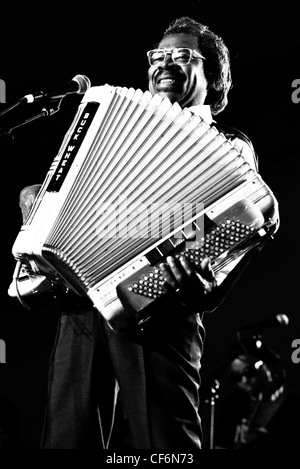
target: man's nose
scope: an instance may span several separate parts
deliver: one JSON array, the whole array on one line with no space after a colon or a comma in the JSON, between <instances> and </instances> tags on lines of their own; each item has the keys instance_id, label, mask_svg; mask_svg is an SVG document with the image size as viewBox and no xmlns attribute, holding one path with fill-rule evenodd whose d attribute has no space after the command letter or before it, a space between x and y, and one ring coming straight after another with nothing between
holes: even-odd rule
<instances>
[{"instance_id":1,"label":"man's nose","mask_svg":"<svg viewBox=\"0 0 300 469\"><path fill-rule=\"evenodd\" d=\"M166 56L163 62L161 62L160 67L163 68L167 68L175 66L176 68L177 64L173 61L171 54L166 54Z\"/></svg>"}]
</instances>

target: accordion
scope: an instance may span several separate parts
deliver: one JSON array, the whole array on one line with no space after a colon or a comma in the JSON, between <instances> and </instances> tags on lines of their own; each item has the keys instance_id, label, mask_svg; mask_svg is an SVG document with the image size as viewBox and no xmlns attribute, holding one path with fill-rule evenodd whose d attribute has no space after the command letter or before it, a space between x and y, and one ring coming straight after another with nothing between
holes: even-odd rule
<instances>
[{"instance_id":1,"label":"accordion","mask_svg":"<svg viewBox=\"0 0 300 469\"><path fill-rule=\"evenodd\" d=\"M224 134L192 112L146 91L104 85L90 88L84 95L71 125L48 171L27 219L23 224L11 250L17 263L8 295L20 299L58 285L88 298L108 321L119 314L125 301L138 313L145 310L166 292L159 264L168 255L178 256L185 255L197 267L205 257L209 257L214 271L218 273L277 230L279 221L277 201L271 190Z\"/></svg>"}]
</instances>

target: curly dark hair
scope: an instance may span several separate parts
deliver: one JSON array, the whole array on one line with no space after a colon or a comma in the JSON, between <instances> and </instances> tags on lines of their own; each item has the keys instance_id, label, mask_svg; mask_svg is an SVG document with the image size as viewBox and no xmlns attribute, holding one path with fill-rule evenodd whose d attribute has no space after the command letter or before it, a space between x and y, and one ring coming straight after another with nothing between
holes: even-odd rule
<instances>
[{"instance_id":1,"label":"curly dark hair","mask_svg":"<svg viewBox=\"0 0 300 469\"><path fill-rule=\"evenodd\" d=\"M204 71L208 84L208 92L205 103L210 104L213 114L215 115L222 111L226 106L228 102L227 96L232 84L230 62L230 57L228 49L221 38L213 32L206 26L188 17L181 17L172 22L164 32L162 39L169 35L182 33L192 35L198 37L198 45L201 52L205 57L204 64Z\"/></svg>"}]
</instances>

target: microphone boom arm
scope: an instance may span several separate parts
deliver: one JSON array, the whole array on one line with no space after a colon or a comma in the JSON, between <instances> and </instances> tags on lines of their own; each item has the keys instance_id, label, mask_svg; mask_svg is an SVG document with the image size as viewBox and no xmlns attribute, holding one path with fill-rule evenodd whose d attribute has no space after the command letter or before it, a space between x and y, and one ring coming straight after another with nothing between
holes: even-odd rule
<instances>
[{"instance_id":1,"label":"microphone boom arm","mask_svg":"<svg viewBox=\"0 0 300 469\"><path fill-rule=\"evenodd\" d=\"M11 136L13 131L21 127L26 124L30 123L42 117L47 117L51 116L57 112L59 111L62 98L61 99L49 102L50 103L43 103L44 105L43 109L39 113L32 116L28 118L16 125L5 131L1 128L0 137L2 136L7 138L7 136Z\"/></svg>"}]
</instances>

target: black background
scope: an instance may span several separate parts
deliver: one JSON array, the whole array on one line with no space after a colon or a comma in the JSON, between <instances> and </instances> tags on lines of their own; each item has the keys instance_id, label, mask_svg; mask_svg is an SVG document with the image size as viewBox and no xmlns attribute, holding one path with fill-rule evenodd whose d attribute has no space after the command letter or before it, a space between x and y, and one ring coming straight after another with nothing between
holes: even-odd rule
<instances>
[{"instance_id":1,"label":"black background","mask_svg":"<svg viewBox=\"0 0 300 469\"><path fill-rule=\"evenodd\" d=\"M122 1L40 1L1 3L1 37L0 78L5 81L7 106L29 92L54 88L77 74L86 74L94 85L108 84L147 89L147 63L145 51L153 47L170 21L180 16L188 15L207 25L224 39L231 53L234 86L229 95L229 105L217 120L238 127L250 137L259 156L260 173L278 198L281 216L281 226L274 239L254 261L218 311L205 319L207 333L202 372L203 380L202 402L205 436L207 441L209 428L209 407L205 402L207 395L206 381L225 363L227 351L236 338L236 332L241 326L283 313L290 317L289 327L268 329L263 336L264 342L280 355L287 370L288 386L298 390L300 365L292 362L292 340L300 339L298 254L299 146L300 105L292 101L292 80L300 79L299 60L299 7L296 2L262 1L243 2L239 0L229 1L164 0ZM1 243L1 297L0 338L6 342L7 362L0 365L0 396L8 398L17 411L19 437L22 448L38 448L45 402L47 365L56 330L56 312L46 307L40 313L28 312L7 295L15 264L10 250L22 223L18 203L19 191L26 185L42 182L80 101L80 97L72 95L63 100L59 113L33 122L16 130L12 141L1 140L2 210ZM35 113L36 109L28 104L25 110L13 111L0 121L0 127L14 125ZM230 385L225 378L221 379L220 400L228 391Z\"/></svg>"}]
</instances>

